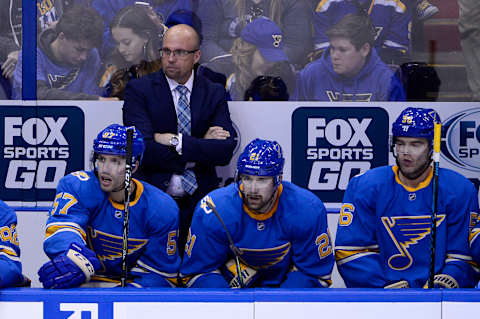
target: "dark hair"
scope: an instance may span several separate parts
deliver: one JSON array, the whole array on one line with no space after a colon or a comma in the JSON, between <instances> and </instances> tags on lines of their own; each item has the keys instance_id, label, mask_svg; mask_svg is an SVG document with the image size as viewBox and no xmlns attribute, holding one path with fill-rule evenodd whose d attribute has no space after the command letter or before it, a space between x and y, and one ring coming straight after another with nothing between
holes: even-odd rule
<instances>
[{"instance_id":1,"label":"dark hair","mask_svg":"<svg viewBox=\"0 0 480 319\"><path fill-rule=\"evenodd\" d=\"M395 74L403 85L406 93L407 101L436 101L438 97L439 89L441 81L434 67L424 62L409 62L407 63L403 63L397 70Z\"/></svg>"},{"instance_id":2,"label":"dark hair","mask_svg":"<svg viewBox=\"0 0 480 319\"><path fill-rule=\"evenodd\" d=\"M161 44L163 36L163 32L159 33L157 25L153 22L151 17L149 16L146 8L142 6L136 5L132 5L123 8L118 12L112 21L110 28L111 29L118 27L131 29L134 33L145 38L149 39L152 46L153 51L157 51L161 48Z\"/></svg>"},{"instance_id":3,"label":"dark hair","mask_svg":"<svg viewBox=\"0 0 480 319\"><path fill-rule=\"evenodd\" d=\"M246 101L288 101L289 97L287 87L284 81L280 77L264 76L259 76L254 79L249 87L245 92L244 99Z\"/></svg>"},{"instance_id":4,"label":"dark hair","mask_svg":"<svg viewBox=\"0 0 480 319\"><path fill-rule=\"evenodd\" d=\"M75 41L87 41L94 46L98 48L102 46L104 25L102 18L95 9L84 7L79 5L75 5L63 13L55 27L57 34L63 33L67 39Z\"/></svg>"},{"instance_id":5,"label":"dark hair","mask_svg":"<svg viewBox=\"0 0 480 319\"><path fill-rule=\"evenodd\" d=\"M129 66L131 67L120 69L114 72L110 80L109 87L106 91L110 91L108 96L120 98L119 99L124 101L124 91L127 84L129 80L135 78L139 78L148 74L159 71L161 68L161 60L156 60L152 61L141 61L140 64Z\"/></svg>"},{"instance_id":6,"label":"dark hair","mask_svg":"<svg viewBox=\"0 0 480 319\"><path fill-rule=\"evenodd\" d=\"M329 39L336 38L345 38L349 40L354 45L357 50L361 48L365 43L369 43L372 48L375 40L376 32L375 28L369 16L365 15L347 14L342 19L329 29L326 32L326 34Z\"/></svg>"}]
</instances>

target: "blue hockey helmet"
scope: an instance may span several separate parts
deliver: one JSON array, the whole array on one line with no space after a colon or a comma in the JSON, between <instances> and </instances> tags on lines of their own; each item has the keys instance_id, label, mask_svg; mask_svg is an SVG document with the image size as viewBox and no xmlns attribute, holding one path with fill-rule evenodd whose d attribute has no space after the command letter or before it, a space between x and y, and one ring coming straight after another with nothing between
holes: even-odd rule
<instances>
[{"instance_id":1,"label":"blue hockey helmet","mask_svg":"<svg viewBox=\"0 0 480 319\"><path fill-rule=\"evenodd\" d=\"M434 130L434 123L440 122L440 118L437 112L432 109L408 107L403 111L392 125L392 137L405 137L426 138L431 143L433 142Z\"/></svg>"},{"instance_id":2,"label":"blue hockey helmet","mask_svg":"<svg viewBox=\"0 0 480 319\"><path fill-rule=\"evenodd\" d=\"M270 176L275 177L275 185L279 185L280 181L279 176L283 174L284 159L281 147L276 141L263 140L257 138L248 144L240 155L237 162L237 174L243 174L259 176Z\"/></svg>"},{"instance_id":3,"label":"blue hockey helmet","mask_svg":"<svg viewBox=\"0 0 480 319\"><path fill-rule=\"evenodd\" d=\"M111 124L100 132L94 140L93 143L93 148L94 154L102 154L126 156L127 132L127 127L117 124ZM135 167L137 161L141 162L143 154L145 148L143 138L140 132L133 126L132 161L132 166Z\"/></svg>"}]
</instances>

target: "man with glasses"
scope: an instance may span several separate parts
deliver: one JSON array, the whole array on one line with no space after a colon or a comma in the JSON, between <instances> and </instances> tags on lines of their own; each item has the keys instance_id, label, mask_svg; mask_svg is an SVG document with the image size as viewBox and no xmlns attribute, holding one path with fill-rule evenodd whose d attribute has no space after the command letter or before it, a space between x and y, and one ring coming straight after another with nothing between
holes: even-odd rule
<instances>
[{"instance_id":1,"label":"man with glasses","mask_svg":"<svg viewBox=\"0 0 480 319\"><path fill-rule=\"evenodd\" d=\"M125 91L124 120L127 125L135 125L145 137L146 149L144 160L137 174L145 180L165 191L175 199L180 209L180 222L179 247L183 249L194 206L202 197L220 185L214 166L228 164L232 156L236 143L236 134L233 128L226 100L225 90L221 85L212 83L204 77L194 72L194 65L199 61L201 53L199 49L200 42L198 34L191 26L180 24L169 28L164 37L161 53L162 70L148 75L142 78L132 80L128 83Z\"/></svg>"}]
</instances>

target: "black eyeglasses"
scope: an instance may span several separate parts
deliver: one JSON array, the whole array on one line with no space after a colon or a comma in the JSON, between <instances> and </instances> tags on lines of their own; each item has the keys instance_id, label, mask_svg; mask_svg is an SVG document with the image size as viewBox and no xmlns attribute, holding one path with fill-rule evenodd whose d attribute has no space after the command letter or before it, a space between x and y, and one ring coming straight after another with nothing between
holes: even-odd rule
<instances>
[{"instance_id":1,"label":"black eyeglasses","mask_svg":"<svg viewBox=\"0 0 480 319\"><path fill-rule=\"evenodd\" d=\"M173 50L173 51L167 48L163 48L159 50L162 57L165 56L170 56L173 54L174 57L178 57L182 58L187 56L188 54L192 54L199 50L200 49L190 50L192 51L184 50Z\"/></svg>"}]
</instances>

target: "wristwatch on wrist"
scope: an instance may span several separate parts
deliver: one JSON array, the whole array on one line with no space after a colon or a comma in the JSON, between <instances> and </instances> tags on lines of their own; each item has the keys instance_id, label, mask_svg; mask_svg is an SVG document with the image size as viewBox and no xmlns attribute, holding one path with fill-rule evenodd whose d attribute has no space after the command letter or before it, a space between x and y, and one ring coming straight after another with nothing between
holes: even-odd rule
<instances>
[{"instance_id":1,"label":"wristwatch on wrist","mask_svg":"<svg viewBox=\"0 0 480 319\"><path fill-rule=\"evenodd\" d=\"M179 143L179 139L178 136L174 135L170 138L169 143L169 145L175 148L177 147Z\"/></svg>"}]
</instances>

